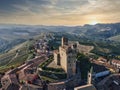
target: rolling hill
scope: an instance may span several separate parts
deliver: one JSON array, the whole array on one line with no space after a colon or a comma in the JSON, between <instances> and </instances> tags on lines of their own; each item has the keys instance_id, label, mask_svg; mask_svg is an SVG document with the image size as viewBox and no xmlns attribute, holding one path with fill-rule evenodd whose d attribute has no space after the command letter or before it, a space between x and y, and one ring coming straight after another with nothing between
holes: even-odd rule
<instances>
[{"instance_id":1,"label":"rolling hill","mask_svg":"<svg viewBox=\"0 0 120 90\"><path fill-rule=\"evenodd\" d=\"M119 44L120 32L120 23L114 23L110 24L101 24L91 25L87 25L87 24L83 26L52 26L36 25L24 25L8 24L0 24L0 53L5 52L9 50L13 47L28 40L33 37L42 33L52 32L55 33L60 32L57 34L67 33L65 34L76 35L78 37L89 40L94 41L102 42L100 41L109 42L118 42Z\"/></svg>"}]
</instances>

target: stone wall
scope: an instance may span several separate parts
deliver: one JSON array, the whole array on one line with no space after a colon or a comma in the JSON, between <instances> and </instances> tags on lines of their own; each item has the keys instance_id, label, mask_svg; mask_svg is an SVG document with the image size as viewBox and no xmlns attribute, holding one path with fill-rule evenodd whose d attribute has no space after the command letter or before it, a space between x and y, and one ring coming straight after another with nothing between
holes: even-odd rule
<instances>
[{"instance_id":1,"label":"stone wall","mask_svg":"<svg viewBox=\"0 0 120 90\"><path fill-rule=\"evenodd\" d=\"M74 87L80 86L79 85L81 81L81 77L80 79L81 76L78 74L76 75L70 79L67 79L63 81L54 83L50 83L48 86L48 90L74 90Z\"/></svg>"}]
</instances>

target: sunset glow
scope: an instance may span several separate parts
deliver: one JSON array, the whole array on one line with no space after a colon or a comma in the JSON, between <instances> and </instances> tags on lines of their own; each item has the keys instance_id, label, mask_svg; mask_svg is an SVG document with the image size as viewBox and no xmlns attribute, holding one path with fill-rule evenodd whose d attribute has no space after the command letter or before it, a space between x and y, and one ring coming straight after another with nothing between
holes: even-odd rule
<instances>
[{"instance_id":1,"label":"sunset glow","mask_svg":"<svg viewBox=\"0 0 120 90\"><path fill-rule=\"evenodd\" d=\"M1 0L0 3L0 23L4 23L21 24L30 24L34 25L38 24L45 25L83 25L88 23L89 21L89 24L93 25L98 23L98 19L104 23L110 23L119 22L120 20L119 15L120 17L120 11L119 13L120 7L120 0Z\"/></svg>"},{"instance_id":2,"label":"sunset glow","mask_svg":"<svg viewBox=\"0 0 120 90\"><path fill-rule=\"evenodd\" d=\"M90 25L94 25L98 23L97 21L93 21L90 23Z\"/></svg>"}]
</instances>

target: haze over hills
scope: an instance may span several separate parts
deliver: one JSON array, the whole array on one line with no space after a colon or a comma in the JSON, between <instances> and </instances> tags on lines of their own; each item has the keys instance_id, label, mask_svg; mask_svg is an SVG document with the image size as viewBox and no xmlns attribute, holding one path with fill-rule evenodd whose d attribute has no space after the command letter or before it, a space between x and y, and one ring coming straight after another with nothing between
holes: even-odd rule
<instances>
[{"instance_id":1,"label":"haze over hills","mask_svg":"<svg viewBox=\"0 0 120 90\"><path fill-rule=\"evenodd\" d=\"M8 50L14 46L27 40L35 36L40 34L42 32L55 32L68 33L72 35L76 35L80 37L89 39L95 41L93 40L97 41L95 40L99 41L102 40L109 41L113 41L120 42L119 40L120 36L120 23L115 23L111 24L103 24L89 25L87 24L83 26L52 26L36 25L24 25L8 24L1 24L0 27L0 52L4 52L4 51Z\"/></svg>"}]
</instances>

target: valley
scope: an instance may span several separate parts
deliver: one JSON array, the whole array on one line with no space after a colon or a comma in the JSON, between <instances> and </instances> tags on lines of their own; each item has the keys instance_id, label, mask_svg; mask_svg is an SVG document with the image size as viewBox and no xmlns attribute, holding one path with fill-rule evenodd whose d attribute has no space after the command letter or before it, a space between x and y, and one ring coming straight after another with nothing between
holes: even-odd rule
<instances>
[{"instance_id":1,"label":"valley","mask_svg":"<svg viewBox=\"0 0 120 90\"><path fill-rule=\"evenodd\" d=\"M45 26L37 25L39 26L19 25L0 25L0 54L0 68L1 72L13 65L16 64L15 67L19 64L18 63L20 64L24 62L25 60L30 58L31 56L32 58L32 53L30 53L29 49L28 49L30 45L33 45L36 39L42 37L47 34L49 34L56 39L58 43L51 42L51 44L54 44L54 49L59 47L57 46L60 45L60 38L63 36L67 37L71 40L74 41L78 41L80 44L94 46L94 49L90 52L95 54L98 56L103 56L107 57L112 58L120 59L120 55L119 48L120 50L119 35L120 24L118 23L114 24L99 24L93 25L75 26L70 26L72 27L64 26ZM19 57L21 57L24 59L19 59ZM18 50L19 52L19 53L17 52ZM17 60L18 62L15 61ZM7 68L6 66L7 64ZM20 63L19 62L20 60ZM9 62L11 63L8 63ZM12 63L13 62L15 63Z\"/></svg>"}]
</instances>

